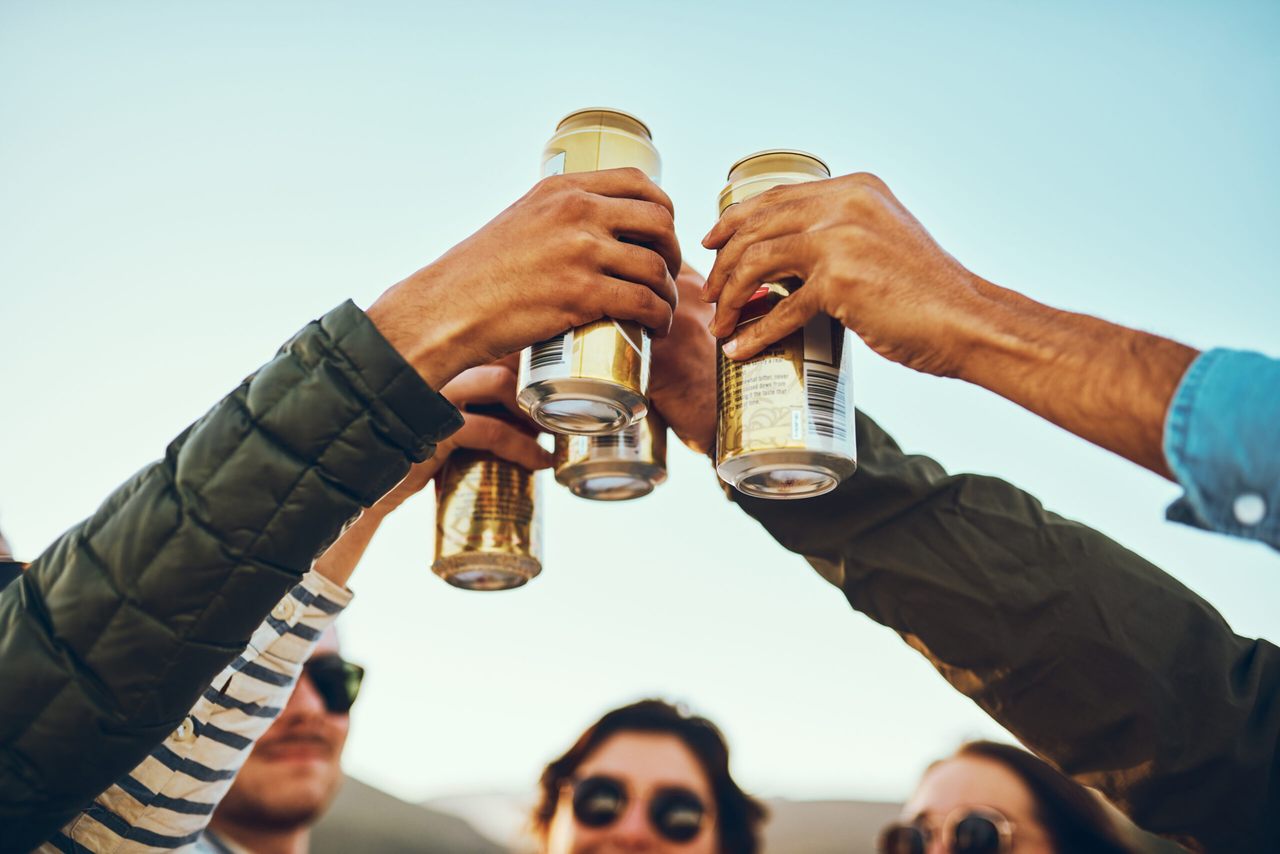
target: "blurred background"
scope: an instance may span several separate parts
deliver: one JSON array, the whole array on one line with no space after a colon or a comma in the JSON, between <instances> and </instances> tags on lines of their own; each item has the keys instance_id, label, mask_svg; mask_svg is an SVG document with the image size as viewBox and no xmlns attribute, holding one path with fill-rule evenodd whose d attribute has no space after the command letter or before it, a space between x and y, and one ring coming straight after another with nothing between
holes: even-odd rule
<instances>
[{"instance_id":1,"label":"blurred background","mask_svg":"<svg viewBox=\"0 0 1280 854\"><path fill-rule=\"evenodd\" d=\"M813 150L838 172L877 172L948 250L978 274L1041 300L1204 346L1227 345L1280 355L1280 240L1279 6L1273 3L765 3L63 2L0 2L0 396L0 524L19 557L32 558L311 320L349 297L362 306L486 222L535 182L542 145L564 113L586 105L618 106L652 127L687 258L705 272L713 258L699 246L730 163L767 146ZM370 668L345 757L348 773L385 794L457 815L504 844L514 839L539 770L605 709L646 695L684 701L725 728L739 781L755 794L794 801L900 801L925 765L969 737L1008 737L891 632L850 610L842 596L723 498L707 460L674 447L668 484L636 504L593 506L546 482L544 573L525 589L489 595L451 589L431 574L434 497L422 494L388 520L352 584L358 596L341 623L346 654ZM1167 570L1218 607L1240 635L1280 637L1280 558L1267 549L1163 522L1177 488L972 386L920 376L861 349L855 355L856 402L914 452L930 453L950 469L997 474L1037 494L1049 508L1101 529ZM839 804L811 849L783 843L774 850L857 850L892 807Z\"/></svg>"}]
</instances>

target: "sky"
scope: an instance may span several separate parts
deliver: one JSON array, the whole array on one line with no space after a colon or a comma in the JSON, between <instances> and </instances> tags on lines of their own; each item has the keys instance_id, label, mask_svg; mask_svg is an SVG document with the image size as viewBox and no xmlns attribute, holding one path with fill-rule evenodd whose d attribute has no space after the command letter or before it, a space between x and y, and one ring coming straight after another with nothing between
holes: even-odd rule
<instances>
[{"instance_id":1,"label":"sky","mask_svg":"<svg viewBox=\"0 0 1280 854\"><path fill-rule=\"evenodd\" d=\"M1273 3L776 3L16 2L0 3L0 526L21 557L33 558L309 322L350 297L361 306L477 229L534 183L543 144L562 115L580 106L615 105L652 127L686 257L705 271L713 259L700 246L728 166L741 155L772 146L813 150L838 172L876 172L951 254L980 275L1040 300L1206 347L1229 346L1280 355L1280 121L1280 7ZM605 709L646 695L681 700L723 725L744 787L766 796L903 798L925 764L968 738L1002 732L889 630L850 610L842 595L722 497L707 461L675 446L667 485L637 503L595 506L546 483L544 574L525 588L495 595L453 590L430 573L435 499L421 494L388 519L351 584L357 598L340 623L347 655L369 667L345 759L349 772L409 800L468 792L528 791L544 765ZM977 388L915 374L859 347L854 355L855 400L913 452L929 453L951 470L1000 475L1148 557L1215 605L1241 635L1280 638L1280 554L1163 521L1178 488Z\"/></svg>"}]
</instances>

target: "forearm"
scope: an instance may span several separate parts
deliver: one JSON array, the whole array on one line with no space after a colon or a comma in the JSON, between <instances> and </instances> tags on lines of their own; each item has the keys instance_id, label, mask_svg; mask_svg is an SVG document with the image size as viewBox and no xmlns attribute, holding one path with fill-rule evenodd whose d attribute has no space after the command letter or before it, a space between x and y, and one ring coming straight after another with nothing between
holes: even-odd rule
<instances>
[{"instance_id":1,"label":"forearm","mask_svg":"<svg viewBox=\"0 0 1280 854\"><path fill-rule=\"evenodd\" d=\"M317 559L313 567L314 571L340 587L346 585L387 513L376 505L362 512L360 517L345 530L336 542Z\"/></svg>"},{"instance_id":2,"label":"forearm","mask_svg":"<svg viewBox=\"0 0 1280 854\"><path fill-rule=\"evenodd\" d=\"M1085 315L1055 309L979 279L974 286L976 298L959 322L966 342L959 377L993 391L1086 440L1114 452L1172 480L1163 447L1165 418L1178 383L1199 352L1183 344Z\"/></svg>"},{"instance_id":3,"label":"forearm","mask_svg":"<svg viewBox=\"0 0 1280 854\"><path fill-rule=\"evenodd\" d=\"M35 845L170 734L211 679L239 653L257 625L361 507L373 504L462 419L397 356L358 309L349 303L304 329L273 359L172 443L164 459L148 467L114 493L91 518L69 530L0 596L0 684L24 684L0 705L0 850Z\"/></svg>"},{"instance_id":4,"label":"forearm","mask_svg":"<svg viewBox=\"0 0 1280 854\"><path fill-rule=\"evenodd\" d=\"M1105 791L1149 830L1196 837L1214 850L1259 851L1277 839L1276 804L1268 799L1276 778L1275 752L1280 734L1280 710L1266 700L1280 688L1280 657L1269 643L1238 638L1212 608L1172 578L1094 530L1045 511L1033 497L993 477L949 476L929 458L905 455L874 423L858 414L859 470L838 491L800 503L734 498L785 546L807 557L858 609L898 632L929 659L949 681L1035 750L1050 758L1067 772Z\"/></svg>"}]
</instances>

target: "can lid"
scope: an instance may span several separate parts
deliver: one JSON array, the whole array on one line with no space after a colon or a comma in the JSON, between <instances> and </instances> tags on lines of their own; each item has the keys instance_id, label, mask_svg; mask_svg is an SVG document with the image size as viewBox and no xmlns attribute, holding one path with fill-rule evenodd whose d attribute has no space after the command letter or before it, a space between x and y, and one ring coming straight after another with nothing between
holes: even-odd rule
<instances>
[{"instance_id":1,"label":"can lid","mask_svg":"<svg viewBox=\"0 0 1280 854\"><path fill-rule=\"evenodd\" d=\"M652 131L646 123L634 115L616 108L604 107L588 107L574 110L560 119L556 126L557 131L571 119L584 114L596 112L612 114L624 117L639 124L647 135L652 139Z\"/></svg>"},{"instance_id":2,"label":"can lid","mask_svg":"<svg viewBox=\"0 0 1280 854\"><path fill-rule=\"evenodd\" d=\"M734 171L744 164L754 159L766 156L788 155L810 159L815 162L830 176L831 172L829 166L820 158L812 153L795 149L780 149L768 149L755 152L739 159L729 168L726 180L730 179Z\"/></svg>"}]
</instances>

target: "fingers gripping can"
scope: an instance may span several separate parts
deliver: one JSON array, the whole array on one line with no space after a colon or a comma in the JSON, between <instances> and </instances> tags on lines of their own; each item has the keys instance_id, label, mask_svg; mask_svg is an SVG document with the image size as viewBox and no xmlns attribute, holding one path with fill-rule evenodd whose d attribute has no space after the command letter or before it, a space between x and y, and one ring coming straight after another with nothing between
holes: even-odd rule
<instances>
[{"instance_id":1,"label":"fingers gripping can","mask_svg":"<svg viewBox=\"0 0 1280 854\"><path fill-rule=\"evenodd\" d=\"M822 313L807 324L750 359L739 362L718 353L717 471L721 478L745 494L772 499L792 499L818 496L833 489L856 469L856 453L848 331L837 321ZM719 199L719 211L777 185L830 178L828 167L815 156L798 151L772 150L753 154L735 163ZM756 321L802 283L791 280L761 285L743 309L737 329Z\"/></svg>"},{"instance_id":2,"label":"fingers gripping can","mask_svg":"<svg viewBox=\"0 0 1280 854\"><path fill-rule=\"evenodd\" d=\"M646 396L649 368L649 336L638 322L601 319L527 348L521 353L518 402L534 421L551 432L584 435L613 434L643 418L647 410ZM632 116L612 109L595 108L576 111L562 119L543 153L542 177L636 166L656 182L660 179L660 159L646 124Z\"/></svg>"},{"instance_id":3,"label":"fingers gripping can","mask_svg":"<svg viewBox=\"0 0 1280 854\"><path fill-rule=\"evenodd\" d=\"M501 590L521 586L541 572L541 524L538 496L538 482L533 472L487 452L459 449L450 456L437 482L437 509L434 572L453 586L475 590Z\"/></svg>"},{"instance_id":4,"label":"fingers gripping can","mask_svg":"<svg viewBox=\"0 0 1280 854\"><path fill-rule=\"evenodd\" d=\"M638 498L648 494L666 480L666 424L652 410L644 419L618 433L605 436L575 436L557 435L555 439L554 464L556 480L580 497L600 501L616 501Z\"/></svg>"}]
</instances>

